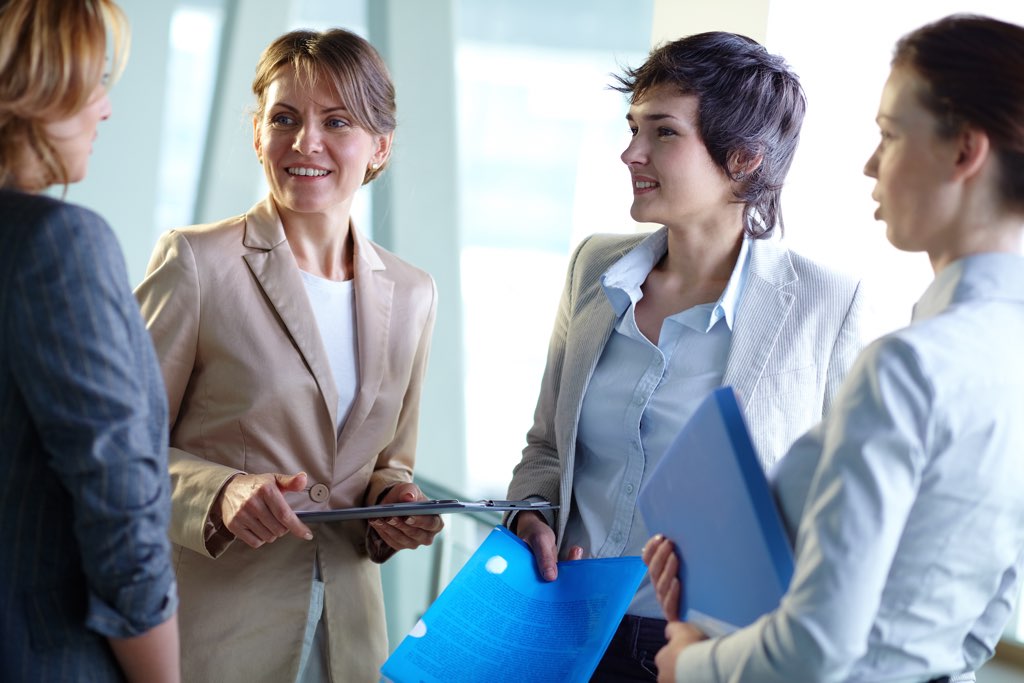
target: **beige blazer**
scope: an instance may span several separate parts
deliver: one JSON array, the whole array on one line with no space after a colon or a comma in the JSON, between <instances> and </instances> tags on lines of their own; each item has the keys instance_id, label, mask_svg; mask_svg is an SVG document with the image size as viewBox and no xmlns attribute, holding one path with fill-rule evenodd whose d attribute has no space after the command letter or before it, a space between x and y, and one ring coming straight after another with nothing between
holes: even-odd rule
<instances>
[{"instance_id":1,"label":"beige blazer","mask_svg":"<svg viewBox=\"0 0 1024 683\"><path fill-rule=\"evenodd\" d=\"M335 429L338 395L326 352L293 255L272 201L266 198L244 214L218 223L170 231L159 239L144 281L135 291L159 357L168 394L171 435L172 522L171 530L181 602L179 614L184 681L217 683L295 680L309 604L314 561L318 561L325 584L325 611L331 667L338 681L376 681L388 650L378 566L367 557L365 522L316 525L311 543L287 536L256 550L217 536L206 542L208 514L224 482L235 473L307 472L309 486L324 484L330 498L316 503L309 493L288 494L290 505L301 511L371 504L386 486L412 480L419 400L435 316L436 290L432 278L353 231L359 390L340 436Z\"/></svg>"},{"instance_id":2,"label":"beige blazer","mask_svg":"<svg viewBox=\"0 0 1024 683\"><path fill-rule=\"evenodd\" d=\"M774 241L756 240L751 243L750 269L736 314L723 385L733 385L744 408L755 448L765 470L784 454L794 440L823 417L861 346L859 331L862 297L858 282L797 255ZM617 318L602 288L600 278L607 269L648 235L593 235L579 246L571 261L551 340L532 428L528 432L522 460L515 468L508 494L510 500L537 496L561 504L554 523L560 548L571 509L578 417L587 386Z\"/></svg>"}]
</instances>

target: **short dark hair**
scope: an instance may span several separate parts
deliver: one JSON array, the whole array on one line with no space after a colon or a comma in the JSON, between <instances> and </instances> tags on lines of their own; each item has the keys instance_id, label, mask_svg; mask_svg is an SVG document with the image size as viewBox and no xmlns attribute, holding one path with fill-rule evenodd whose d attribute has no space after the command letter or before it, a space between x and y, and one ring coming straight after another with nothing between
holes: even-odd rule
<instances>
[{"instance_id":1,"label":"short dark hair","mask_svg":"<svg viewBox=\"0 0 1024 683\"><path fill-rule=\"evenodd\" d=\"M937 134L948 137L956 135L965 125L984 131L988 136L1000 165L999 191L1002 199L1018 209L1024 208L1024 27L983 16L970 14L954 14L912 31L896 43L892 66L907 66L918 74L927 86L918 92L919 101L939 119Z\"/></svg>"},{"instance_id":2,"label":"short dark hair","mask_svg":"<svg viewBox=\"0 0 1024 683\"><path fill-rule=\"evenodd\" d=\"M777 224L781 232L784 228L780 202L781 190L795 153L806 108L806 99L798 78L781 57L771 54L759 43L743 35L719 31L696 34L663 44L651 51L646 61L638 68L627 68L612 87L629 95L631 105L641 103L653 87L669 84L681 92L698 96L698 130L711 158L729 177L737 178L733 165L762 156L761 164L740 183L735 197L744 203L744 228L749 237L769 237Z\"/></svg>"}]
</instances>

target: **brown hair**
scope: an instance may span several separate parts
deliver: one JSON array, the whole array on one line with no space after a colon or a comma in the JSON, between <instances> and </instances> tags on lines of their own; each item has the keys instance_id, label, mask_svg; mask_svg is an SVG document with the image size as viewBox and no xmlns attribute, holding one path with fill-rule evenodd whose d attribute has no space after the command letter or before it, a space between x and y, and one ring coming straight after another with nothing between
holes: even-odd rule
<instances>
[{"instance_id":1,"label":"brown hair","mask_svg":"<svg viewBox=\"0 0 1024 683\"><path fill-rule=\"evenodd\" d=\"M1002 199L1017 208L1024 208L1024 27L979 15L954 14L924 26L906 35L897 42L892 65L910 67L926 84L918 93L921 104L939 118L938 134L947 137L955 135L966 126L984 131L988 136L1000 165L1000 192Z\"/></svg>"},{"instance_id":2,"label":"brown hair","mask_svg":"<svg viewBox=\"0 0 1024 683\"><path fill-rule=\"evenodd\" d=\"M329 84L344 103L357 125L371 133L380 135L392 132L396 126L396 110L394 86L385 63L374 47L363 38L347 30L336 28L321 32L298 29L283 35L274 41L264 50L258 63L252 89L257 99L257 117L262 118L265 109L267 89L283 67L291 66L299 83L308 88L312 88L322 81ZM387 164L387 159L378 169L368 169L363 182L367 183L379 175Z\"/></svg>"},{"instance_id":3,"label":"brown hair","mask_svg":"<svg viewBox=\"0 0 1024 683\"><path fill-rule=\"evenodd\" d=\"M111 33L113 45L112 77L120 75L127 57L129 37L127 20L118 6L111 0L0 0L0 187L16 187L15 172L22 166L27 154L36 157L41 165L43 186L59 183L68 185L67 171L57 151L45 135L44 127L47 122L70 116L84 107L103 77L107 50L107 30Z\"/></svg>"},{"instance_id":4,"label":"brown hair","mask_svg":"<svg viewBox=\"0 0 1024 683\"><path fill-rule=\"evenodd\" d=\"M612 87L628 95L631 104L640 104L654 87L668 84L682 94L698 96L697 123L701 138L715 164L728 176L740 182L735 198L744 203L744 230L752 238L769 237L777 224L781 232L784 228L780 200L782 187L795 153L806 108L806 100L798 78L781 57L772 54L751 38L738 34L716 31L696 34L663 44L652 51L646 61L638 68L625 70ZM737 175L731 164L752 160L761 154L761 164L745 177Z\"/></svg>"}]
</instances>

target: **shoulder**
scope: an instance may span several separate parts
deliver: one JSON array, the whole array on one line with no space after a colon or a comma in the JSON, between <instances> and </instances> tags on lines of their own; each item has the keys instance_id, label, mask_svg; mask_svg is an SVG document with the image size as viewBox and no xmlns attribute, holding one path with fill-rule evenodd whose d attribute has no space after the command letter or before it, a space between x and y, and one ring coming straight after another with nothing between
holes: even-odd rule
<instances>
[{"instance_id":1,"label":"shoulder","mask_svg":"<svg viewBox=\"0 0 1024 683\"><path fill-rule=\"evenodd\" d=\"M809 290L818 296L824 296L846 300L853 298L860 290L861 279L852 274L803 255L775 241L767 240L755 240L753 243L752 266L759 274L770 273L777 275L791 268L791 273L795 278L791 285L800 290Z\"/></svg>"},{"instance_id":2,"label":"shoulder","mask_svg":"<svg viewBox=\"0 0 1024 683\"><path fill-rule=\"evenodd\" d=\"M92 210L45 195L23 193L12 191L0 191L0 205L5 223L30 233L44 232L50 234L69 233L73 235L87 233L103 237L112 236L112 231L104 219Z\"/></svg>"},{"instance_id":3,"label":"shoulder","mask_svg":"<svg viewBox=\"0 0 1024 683\"><path fill-rule=\"evenodd\" d=\"M620 234L594 234L584 238L576 248L574 260L585 262L592 260L617 259L629 252L652 234L644 231L644 233Z\"/></svg>"},{"instance_id":4,"label":"shoulder","mask_svg":"<svg viewBox=\"0 0 1024 683\"><path fill-rule=\"evenodd\" d=\"M434 279L428 272L414 265L371 240L365 240L365 244L372 250L383 266L390 277L396 281L418 289L434 289Z\"/></svg>"},{"instance_id":5,"label":"shoulder","mask_svg":"<svg viewBox=\"0 0 1024 683\"><path fill-rule=\"evenodd\" d=\"M212 244L220 242L240 244L245 231L246 218L243 213L214 222L205 223L173 228L161 234L161 241L170 241L183 240L191 244Z\"/></svg>"},{"instance_id":6,"label":"shoulder","mask_svg":"<svg viewBox=\"0 0 1024 683\"><path fill-rule=\"evenodd\" d=\"M588 283L597 278L621 258L627 254L652 234L647 232L630 234L595 234L584 238L576 248L570 260L569 273L573 280Z\"/></svg>"},{"instance_id":7,"label":"shoulder","mask_svg":"<svg viewBox=\"0 0 1024 683\"><path fill-rule=\"evenodd\" d=\"M69 265L94 263L98 261L123 263L119 241L107 222L97 213L87 208L47 196L4 191L0 197L0 213L3 217L5 249L10 257L23 262L19 265L42 265L46 263L64 263Z\"/></svg>"}]
</instances>

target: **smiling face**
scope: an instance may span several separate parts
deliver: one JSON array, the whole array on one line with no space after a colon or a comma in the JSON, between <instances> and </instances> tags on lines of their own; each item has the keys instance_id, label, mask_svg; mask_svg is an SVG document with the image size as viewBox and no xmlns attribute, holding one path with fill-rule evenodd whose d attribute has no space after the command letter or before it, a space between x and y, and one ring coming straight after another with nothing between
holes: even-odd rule
<instances>
[{"instance_id":1,"label":"smiling face","mask_svg":"<svg viewBox=\"0 0 1024 683\"><path fill-rule=\"evenodd\" d=\"M700 136L698 126L698 96L684 95L668 84L652 87L642 101L631 106L627 118L632 134L631 142L621 156L631 173L634 198L630 213L636 221L660 223L670 227L722 221L726 217L730 223L739 226L738 218L742 212L742 205L734 198L732 182L710 156Z\"/></svg>"},{"instance_id":2,"label":"smiling face","mask_svg":"<svg viewBox=\"0 0 1024 683\"><path fill-rule=\"evenodd\" d=\"M944 139L937 134L938 120L921 102L918 95L927 84L910 68L896 65L892 70L883 90L877 118L881 138L877 147L865 166L864 173L877 181L871 196L879 204L874 218L886 222L888 240L900 250L936 253L955 240L958 195L955 172L959 150L955 139Z\"/></svg>"},{"instance_id":3,"label":"smiling face","mask_svg":"<svg viewBox=\"0 0 1024 683\"><path fill-rule=\"evenodd\" d=\"M284 67L267 89L262 113L254 118L254 148L263 165L273 199L282 213L317 214L338 214L346 223L354 194L363 183L368 167L385 162L390 148L391 136L372 134L357 125L338 95L321 80L317 87L309 88L298 82L291 67Z\"/></svg>"}]
</instances>

